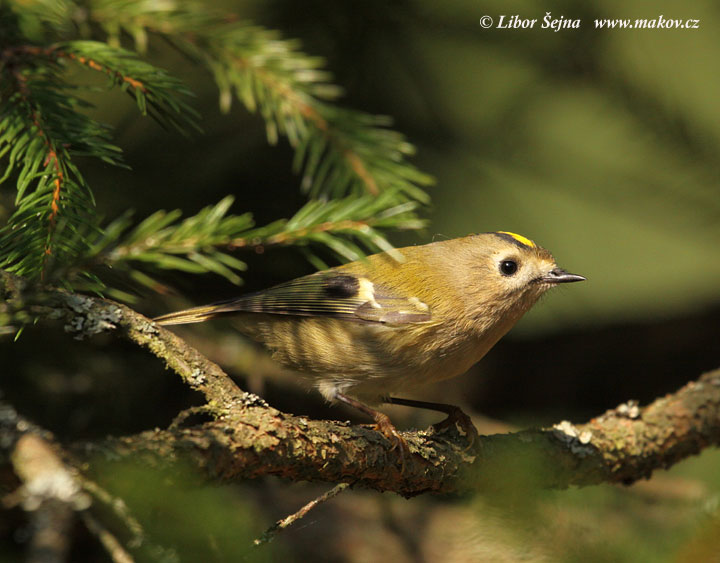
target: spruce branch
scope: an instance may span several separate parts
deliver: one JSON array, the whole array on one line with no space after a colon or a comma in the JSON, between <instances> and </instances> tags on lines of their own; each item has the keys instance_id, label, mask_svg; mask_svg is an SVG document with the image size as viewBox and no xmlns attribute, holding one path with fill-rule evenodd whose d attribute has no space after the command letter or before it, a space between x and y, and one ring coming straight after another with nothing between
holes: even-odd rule
<instances>
[{"instance_id":1,"label":"spruce branch","mask_svg":"<svg viewBox=\"0 0 720 563\"><path fill-rule=\"evenodd\" d=\"M178 79L163 70L140 59L132 52L97 41L75 40L55 44L45 47L30 45L22 45L4 50L3 56L8 64L13 64L20 60L41 57L52 63L72 62L92 71L100 72L107 76L111 87L119 87L130 95L135 101L142 115L149 115L163 126L170 126L185 134L188 128L199 130L198 121L199 114L183 99L194 95Z\"/></svg>"},{"instance_id":2,"label":"spruce branch","mask_svg":"<svg viewBox=\"0 0 720 563\"><path fill-rule=\"evenodd\" d=\"M423 228L426 224L413 213L418 205L415 201L392 205L396 201L393 193L387 192L378 197L368 196L351 196L330 201L312 200L305 204L290 220L280 220L236 238L228 243L231 248L250 247L262 252L267 247L292 245L304 247L318 243L327 247L343 260L358 260L368 252L386 251L400 258L397 252L381 233L380 229L410 230Z\"/></svg>"},{"instance_id":3,"label":"spruce branch","mask_svg":"<svg viewBox=\"0 0 720 563\"><path fill-rule=\"evenodd\" d=\"M78 111L88 105L71 93L72 89L59 80L57 65L19 68L5 60L0 69L0 157L6 158L7 166L0 182L4 182L17 170L16 210L0 233L0 266L29 277L45 276L52 262L66 263L86 250L87 244L81 232L93 229L93 195L72 158L78 155L91 155L113 164L120 164L119 149L110 143L108 130Z\"/></svg>"},{"instance_id":4,"label":"spruce branch","mask_svg":"<svg viewBox=\"0 0 720 563\"><path fill-rule=\"evenodd\" d=\"M17 27L23 30L23 34L36 43L41 43L48 38L70 37L77 32L77 15L83 10L74 0L34 0L30 1L14 0L6 0L0 4L0 9L4 9L6 16L11 12L17 20Z\"/></svg>"},{"instance_id":5,"label":"spruce branch","mask_svg":"<svg viewBox=\"0 0 720 563\"><path fill-rule=\"evenodd\" d=\"M129 214L124 215L109 225L90 250L86 258L86 264L101 264L128 273L137 281L149 287L157 287L157 282L142 271L142 266L158 269L170 269L193 273L216 273L236 284L242 283L237 273L246 269L245 263L225 251L229 242L241 233L247 232L253 225L252 218L248 212L242 215L225 215L235 198L228 196L215 205L206 207L195 215L180 221L181 212L177 210L169 212L159 210L132 228Z\"/></svg>"},{"instance_id":6,"label":"spruce branch","mask_svg":"<svg viewBox=\"0 0 720 563\"><path fill-rule=\"evenodd\" d=\"M11 2L9 10L20 14L0 52L0 74L11 78L0 83L0 153L9 163L3 179L18 175L18 208L0 235L0 266L19 274L49 280L49 270L68 287L115 292L88 266L101 264L127 274L146 285L161 287L144 270L173 269L197 273L214 272L237 284L245 264L231 253L242 248L264 249L276 245L298 245L317 266L324 266L314 250L324 246L344 260L356 260L370 251L394 251L385 238L383 230L419 228L424 223L417 218L417 207L428 198L422 188L430 179L404 160L414 149L380 117L336 107L333 103L340 93L322 68L323 60L300 53L296 42L280 39L275 32L211 12L196 3L166 4L120 0L94 0L83 6L64 0L70 16L51 10L42 15L41 2L28 9ZM117 46L123 33L131 33L139 50L146 48L148 33L162 36L214 74L224 101L232 91L252 111L259 111L266 121L271 142L283 133L296 148L295 165L304 172L304 186L313 197L294 217L255 228L250 215L226 215L229 199L181 222L178 212L158 212L133 229L127 215L101 230L93 209L93 195L75 163L77 156L90 156L121 166L120 150L110 143L109 130L83 115L88 106L65 81L65 68L75 64L108 77L111 87L121 88L134 98L141 112L182 131L196 127L196 115L183 99L189 93L178 80ZM89 38L98 25L107 32L110 44L92 40L68 40L68 20ZM23 33L31 29L31 41Z\"/></svg>"},{"instance_id":7,"label":"spruce branch","mask_svg":"<svg viewBox=\"0 0 720 563\"><path fill-rule=\"evenodd\" d=\"M278 33L225 15L208 12L207 7L191 2L163 5L113 0L95 0L90 3L87 19L101 26L118 42L121 30L136 38L136 48L146 48L149 33L162 36L195 62L202 64L212 73L220 92L221 110L229 110L234 94L250 112L258 111L265 121L269 141L274 144L280 135L285 136L295 150L294 168L303 174L302 187L312 197L368 194L377 195L389 189L398 197L427 203L429 199L423 188L433 180L406 161L415 149L401 134L388 128L389 118L337 107L334 103L342 91L330 82L331 75L322 69L323 60L300 52L297 41L281 39Z\"/></svg>"},{"instance_id":8,"label":"spruce branch","mask_svg":"<svg viewBox=\"0 0 720 563\"><path fill-rule=\"evenodd\" d=\"M90 240L98 234L93 194L75 162L76 157L90 156L121 167L120 149L111 143L109 129L88 117L84 112L90 105L74 94L78 89L63 80L64 63L71 61L108 75L112 85L120 86L133 96L143 114L149 114L162 124L173 126L183 131L186 126L196 127L196 114L181 98L190 93L175 78L136 58L129 52L92 41L75 41L44 47L23 43L8 46L0 52L0 157L8 162L0 182L17 175L16 210L0 232L0 266L22 275L47 280L55 266L65 269L90 250Z\"/></svg>"},{"instance_id":9,"label":"spruce branch","mask_svg":"<svg viewBox=\"0 0 720 563\"><path fill-rule=\"evenodd\" d=\"M92 70L101 72L108 76L111 85L120 87L134 98L142 115L149 115L161 125L172 127L183 133L189 128L199 131L198 112L183 100L193 94L181 81L165 71L138 58L134 53L96 41L72 41L59 44L51 50L50 54L76 62Z\"/></svg>"},{"instance_id":10,"label":"spruce branch","mask_svg":"<svg viewBox=\"0 0 720 563\"><path fill-rule=\"evenodd\" d=\"M238 273L246 269L245 263L233 254L242 249L251 249L259 253L272 246L327 247L343 260L358 260L368 252L396 252L383 236L381 229L418 229L425 225L412 214L418 203L408 202L388 207L393 200L392 193L379 196L353 196L328 202L313 200L304 205L292 218L275 221L266 226L255 228L251 214L227 215L234 199L229 195L214 206L208 206L195 215L181 220L180 210L155 212L132 229L130 214L126 214L108 225L89 251L81 265L110 266L115 272L122 271L143 285L157 289L161 285L148 274L148 269L172 269L190 273L215 273L236 284L242 281ZM319 258L311 250L307 256L317 265ZM98 271L98 282L103 273Z\"/></svg>"}]
</instances>

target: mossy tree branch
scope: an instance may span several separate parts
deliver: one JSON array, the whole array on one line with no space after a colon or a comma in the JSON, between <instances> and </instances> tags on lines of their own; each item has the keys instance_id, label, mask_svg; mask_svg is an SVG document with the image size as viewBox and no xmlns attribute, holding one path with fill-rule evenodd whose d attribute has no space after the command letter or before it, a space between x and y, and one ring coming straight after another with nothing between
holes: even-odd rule
<instances>
[{"instance_id":1,"label":"mossy tree branch","mask_svg":"<svg viewBox=\"0 0 720 563\"><path fill-rule=\"evenodd\" d=\"M545 488L562 488L610 483L630 483L649 476L655 469L665 469L710 445L720 445L720 370L716 370L641 409L622 405L580 425L564 423L548 428L481 437L474 449L466 451L461 437L453 432L441 436L427 431L403 433L413 453L401 472L402 460L381 435L367 428L329 421L315 421L275 411L263 406L244 404L218 420L189 428L147 432L134 436L110 439L83 449L84 455L111 452L113 456L136 457L162 464L188 458L211 478L230 481L273 475L295 480L346 482L380 491L391 491L409 497L428 492L451 494L495 491L518 486L519 481L528 487Z\"/></svg>"}]
</instances>

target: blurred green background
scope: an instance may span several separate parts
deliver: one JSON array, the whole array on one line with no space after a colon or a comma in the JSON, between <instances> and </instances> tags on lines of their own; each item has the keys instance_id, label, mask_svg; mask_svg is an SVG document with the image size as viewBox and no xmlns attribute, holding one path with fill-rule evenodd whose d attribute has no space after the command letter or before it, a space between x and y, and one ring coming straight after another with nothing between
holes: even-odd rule
<instances>
[{"instance_id":1,"label":"blurred green background","mask_svg":"<svg viewBox=\"0 0 720 563\"><path fill-rule=\"evenodd\" d=\"M569 419L579 422L629 399L649 401L720 365L720 10L716 2L572 2L368 0L360 2L261 0L211 4L302 41L304 52L324 57L338 84L346 90L343 105L389 116L419 149L413 163L435 177L427 232L391 238L399 246L490 230L517 231L551 250L563 268L588 276L588 282L557 290L538 306L470 374L416 395L444 399L515 425L537 425ZM280 552L329 561L437 561L440 552L456 561L515 561L526 546L529 560L604 561L687 561L718 546L718 454L712 451L638 487L602 487L529 499L533 518L480 501L403 500L355 492L280 541ZM119 93L97 95L95 116L117 127L117 144L124 148L130 172L88 162L88 179L95 188L100 209L110 219L132 207L141 218L159 209L181 208L189 214L230 194L237 196L233 212L253 211L259 225L292 214L304 201L286 141L268 147L263 121L235 104L228 116L220 113L211 77L191 68L162 43L151 40L149 57L185 80L195 92L205 135L182 138L138 117L131 101ZM13 368L7 395L62 437L92 437L165 425L193 396L145 355L109 338L72 346L54 330L28 330L17 344L0 343L5 363ZM342 419L351 416L286 383L293 378L279 374L222 322L177 331L281 410ZM324 488L269 482L247 484L247 496L267 525L297 508ZM243 290L256 290L312 270L292 249L242 258L250 263ZM241 291L221 279L175 276L168 280L195 305L232 296ZM699 29L595 30L594 18L665 18L699 19ZM533 30L482 29L479 18L505 14L540 20ZM441 550L450 533L439 524L445 518L469 526L461 542L469 551ZM436 415L397 409L391 415L407 427L434 423ZM546 12L582 21L579 29L538 29ZM152 297L138 304L137 309L154 316L179 304ZM531 541L524 534L543 525L560 531ZM487 536L502 529L507 538L488 546ZM128 382L128 372L143 375ZM43 392L43 407L34 399Z\"/></svg>"}]
</instances>

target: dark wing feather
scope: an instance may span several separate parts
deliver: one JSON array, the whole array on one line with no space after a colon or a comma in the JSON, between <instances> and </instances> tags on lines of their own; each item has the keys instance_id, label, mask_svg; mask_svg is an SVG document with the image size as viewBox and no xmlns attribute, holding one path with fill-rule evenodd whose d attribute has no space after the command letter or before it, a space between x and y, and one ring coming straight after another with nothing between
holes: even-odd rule
<instances>
[{"instance_id":1,"label":"dark wing feather","mask_svg":"<svg viewBox=\"0 0 720 563\"><path fill-rule=\"evenodd\" d=\"M430 309L418 300L395 294L373 284L368 280L357 276L332 272L321 272L285 283L266 290L234 299L168 314L154 320L160 324L182 324L200 322L221 314L237 312L251 312L269 314L299 316L321 316L365 322L374 322L392 324L404 324L431 321Z\"/></svg>"}]
</instances>

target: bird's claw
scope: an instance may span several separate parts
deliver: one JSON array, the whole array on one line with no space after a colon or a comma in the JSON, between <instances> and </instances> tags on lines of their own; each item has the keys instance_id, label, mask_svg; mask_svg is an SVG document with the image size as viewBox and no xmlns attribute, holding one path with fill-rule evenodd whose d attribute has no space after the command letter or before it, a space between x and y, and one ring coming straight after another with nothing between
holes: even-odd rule
<instances>
[{"instance_id":1,"label":"bird's claw","mask_svg":"<svg viewBox=\"0 0 720 563\"><path fill-rule=\"evenodd\" d=\"M391 451L399 450L401 458L401 473L405 474L406 460L412 455L408 444L404 437L403 438L390 420L386 415L376 417L376 429L386 437L392 443Z\"/></svg>"},{"instance_id":2,"label":"bird's claw","mask_svg":"<svg viewBox=\"0 0 720 563\"><path fill-rule=\"evenodd\" d=\"M465 434L468 444L464 451L471 449L479 439L479 435L470 417L459 408L455 407L448 414L447 418L440 422L432 425L434 433L441 433L449 428L456 427L460 429Z\"/></svg>"}]
</instances>

